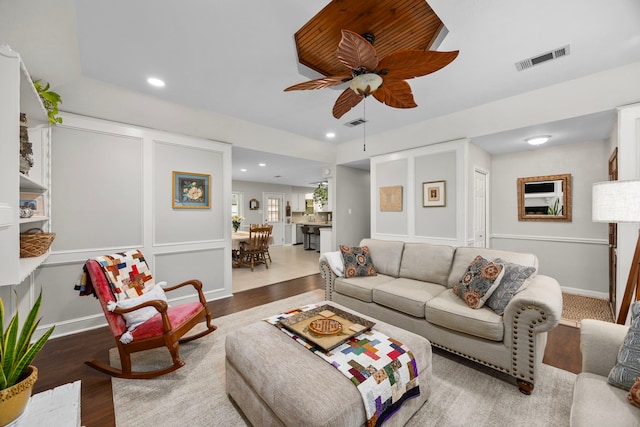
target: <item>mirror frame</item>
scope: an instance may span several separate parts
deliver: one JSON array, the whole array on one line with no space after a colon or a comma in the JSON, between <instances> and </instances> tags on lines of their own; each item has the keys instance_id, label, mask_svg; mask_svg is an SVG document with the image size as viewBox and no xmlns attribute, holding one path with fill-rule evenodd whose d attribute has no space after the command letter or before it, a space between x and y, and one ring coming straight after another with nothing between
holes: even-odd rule
<instances>
[{"instance_id":1,"label":"mirror frame","mask_svg":"<svg viewBox=\"0 0 640 427\"><path fill-rule=\"evenodd\" d=\"M519 178L517 182L518 202L518 221L541 221L564 222L572 222L572 179L571 174L560 174L558 175L553 175ZM533 182L554 181L557 180L563 181L563 214L557 216L525 214L524 196L525 194L525 184Z\"/></svg>"}]
</instances>

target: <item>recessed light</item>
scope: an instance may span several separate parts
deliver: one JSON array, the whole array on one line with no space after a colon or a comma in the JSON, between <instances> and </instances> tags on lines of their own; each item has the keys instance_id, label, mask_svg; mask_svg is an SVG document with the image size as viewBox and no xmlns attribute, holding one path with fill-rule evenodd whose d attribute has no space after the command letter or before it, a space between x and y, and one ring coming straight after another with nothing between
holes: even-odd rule
<instances>
[{"instance_id":1,"label":"recessed light","mask_svg":"<svg viewBox=\"0 0 640 427\"><path fill-rule=\"evenodd\" d=\"M246 172L248 170L244 168L243 168L239 170L242 172Z\"/></svg>"},{"instance_id":2,"label":"recessed light","mask_svg":"<svg viewBox=\"0 0 640 427\"><path fill-rule=\"evenodd\" d=\"M264 163L259 163L260 168L261 167L265 167L267 165Z\"/></svg>"},{"instance_id":3,"label":"recessed light","mask_svg":"<svg viewBox=\"0 0 640 427\"><path fill-rule=\"evenodd\" d=\"M525 139L526 142L531 145L540 145L545 143L552 137L549 135L540 135L542 136L538 136Z\"/></svg>"},{"instance_id":4,"label":"recessed light","mask_svg":"<svg viewBox=\"0 0 640 427\"><path fill-rule=\"evenodd\" d=\"M157 87L163 87L165 86L165 82L162 80L157 78L151 77L147 79L147 82L151 85Z\"/></svg>"},{"instance_id":5,"label":"recessed light","mask_svg":"<svg viewBox=\"0 0 640 427\"><path fill-rule=\"evenodd\" d=\"M331 139L335 138L336 134L333 132L327 132L325 136L327 137L325 138Z\"/></svg>"}]
</instances>

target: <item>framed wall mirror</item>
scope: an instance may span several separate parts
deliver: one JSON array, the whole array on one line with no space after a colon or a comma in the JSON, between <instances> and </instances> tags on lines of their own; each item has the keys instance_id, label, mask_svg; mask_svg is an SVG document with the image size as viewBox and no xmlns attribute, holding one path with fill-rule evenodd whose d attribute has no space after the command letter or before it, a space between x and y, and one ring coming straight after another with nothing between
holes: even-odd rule
<instances>
[{"instance_id":1,"label":"framed wall mirror","mask_svg":"<svg viewBox=\"0 0 640 427\"><path fill-rule=\"evenodd\" d=\"M518 219L521 221L545 221L572 222L572 217L571 174L562 174L558 175L554 175L520 178L518 178L517 186L518 194Z\"/></svg>"}]
</instances>

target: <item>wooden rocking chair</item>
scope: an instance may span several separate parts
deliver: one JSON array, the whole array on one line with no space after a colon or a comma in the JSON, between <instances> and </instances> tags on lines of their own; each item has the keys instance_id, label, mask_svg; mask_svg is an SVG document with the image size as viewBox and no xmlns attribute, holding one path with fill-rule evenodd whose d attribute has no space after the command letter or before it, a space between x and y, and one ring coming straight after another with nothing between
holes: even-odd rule
<instances>
[{"instance_id":1,"label":"wooden rocking chair","mask_svg":"<svg viewBox=\"0 0 640 427\"><path fill-rule=\"evenodd\" d=\"M179 344L194 340L213 332L217 327L211 324L212 319L202 289L202 283L198 280L190 280L171 287L163 287L164 291L171 291L189 285L193 286L198 293L199 301L181 304L169 307L166 301L160 300L151 300L129 308L116 308L110 311L107 304L115 302L114 293L101 265L96 260L88 260L85 265L85 269L104 312L111 332L114 337L119 352L122 368L118 369L100 361L96 360L84 362L89 366L111 376L130 379L148 379L163 375L182 367L185 363L179 356ZM167 367L152 371L136 372L132 371L131 360L131 354L137 352L162 347L166 347L171 355L173 363ZM122 315L144 307L153 307L159 312L129 332ZM206 330L184 338L182 337L202 320L206 321ZM121 342L121 336L126 333L130 333L132 341L125 344Z\"/></svg>"}]
</instances>

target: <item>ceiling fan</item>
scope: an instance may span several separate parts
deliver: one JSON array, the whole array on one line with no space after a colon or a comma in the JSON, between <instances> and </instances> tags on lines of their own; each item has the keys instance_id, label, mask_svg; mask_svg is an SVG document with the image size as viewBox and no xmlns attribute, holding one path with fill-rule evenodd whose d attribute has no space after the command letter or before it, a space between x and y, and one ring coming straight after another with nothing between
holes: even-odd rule
<instances>
[{"instance_id":1,"label":"ceiling fan","mask_svg":"<svg viewBox=\"0 0 640 427\"><path fill-rule=\"evenodd\" d=\"M373 34L367 33L362 35L342 29L342 37L336 52L338 60L344 65L351 70L351 74L329 76L304 82L288 87L284 91L320 89L334 86L351 81L350 86L342 92L336 101L333 108L333 116L338 119L368 96L372 95L382 103L395 108L412 108L417 106L414 100L410 85L404 80L429 74L446 66L456 58L460 51L444 52L412 49L396 51L379 60L373 44L375 39Z\"/></svg>"}]
</instances>

